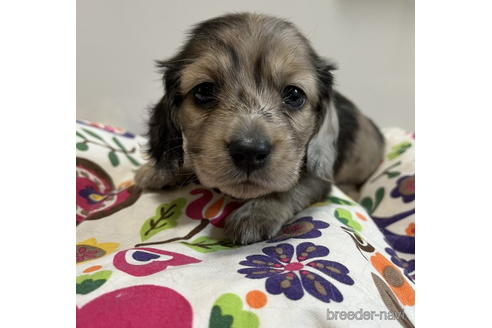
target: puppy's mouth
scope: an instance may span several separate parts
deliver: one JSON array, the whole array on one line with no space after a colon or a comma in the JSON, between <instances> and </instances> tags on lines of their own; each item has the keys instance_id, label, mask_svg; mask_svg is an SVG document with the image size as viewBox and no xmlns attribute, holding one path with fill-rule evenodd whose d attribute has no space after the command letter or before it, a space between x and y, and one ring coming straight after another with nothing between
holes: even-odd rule
<instances>
[{"instance_id":1,"label":"puppy's mouth","mask_svg":"<svg viewBox=\"0 0 492 328\"><path fill-rule=\"evenodd\" d=\"M271 145L266 146L262 141L251 144L228 145L225 149L211 149L192 154L188 149L190 167L194 170L201 184L210 188L217 188L223 193L238 199L250 199L262 197L275 192L284 192L288 190L297 182L299 167L296 159L285 155L279 157Z\"/></svg>"},{"instance_id":2,"label":"puppy's mouth","mask_svg":"<svg viewBox=\"0 0 492 328\"><path fill-rule=\"evenodd\" d=\"M274 191L272 190L262 183L260 183L250 178L248 178L238 182L228 184L218 187L219 190L224 193L235 198L242 199L248 199L260 197L268 194Z\"/></svg>"}]
</instances>

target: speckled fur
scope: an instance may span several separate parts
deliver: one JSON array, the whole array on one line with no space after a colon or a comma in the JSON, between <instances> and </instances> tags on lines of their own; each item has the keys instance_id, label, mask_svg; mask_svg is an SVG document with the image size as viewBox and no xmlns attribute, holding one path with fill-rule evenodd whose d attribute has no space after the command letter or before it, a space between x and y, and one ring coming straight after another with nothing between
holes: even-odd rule
<instances>
[{"instance_id":1,"label":"speckled fur","mask_svg":"<svg viewBox=\"0 0 492 328\"><path fill-rule=\"evenodd\" d=\"M373 172L381 160L384 143L378 130L371 121L361 114L352 103L332 89L334 66L317 55L305 37L289 22L269 16L245 13L226 15L203 22L192 30L188 41L175 57L159 63L164 73L165 95L153 109L149 125L149 154L152 160L141 168L136 177L137 184L145 188L179 185L191 169L203 185L218 189L234 197L248 200L244 205L229 216L224 231L235 243L246 244L273 237L283 225L308 205L324 198L329 192L334 180L352 193ZM226 146L232 139L252 131L267 136L274 147L265 167L248 175L234 167ZM217 102L208 108L197 106L191 96L194 86L204 82L212 82L218 86ZM286 85L296 85L306 93L306 102L301 111L288 110L282 102L281 91Z\"/></svg>"}]
</instances>

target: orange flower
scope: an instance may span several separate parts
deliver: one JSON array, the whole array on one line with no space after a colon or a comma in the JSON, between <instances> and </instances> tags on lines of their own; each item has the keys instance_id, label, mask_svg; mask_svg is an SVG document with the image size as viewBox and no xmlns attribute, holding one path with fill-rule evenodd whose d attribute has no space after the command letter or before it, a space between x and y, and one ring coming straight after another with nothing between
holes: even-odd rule
<instances>
[{"instance_id":1,"label":"orange flower","mask_svg":"<svg viewBox=\"0 0 492 328\"><path fill-rule=\"evenodd\" d=\"M413 222L409 224L405 231L408 236L415 236L415 222L414 224Z\"/></svg>"},{"instance_id":2,"label":"orange flower","mask_svg":"<svg viewBox=\"0 0 492 328\"><path fill-rule=\"evenodd\" d=\"M399 269L395 266L378 251L374 256L371 257L371 262L373 266L380 274L393 291L397 297L403 305L412 306L415 304L415 292L412 286L408 282L404 276Z\"/></svg>"},{"instance_id":3,"label":"orange flower","mask_svg":"<svg viewBox=\"0 0 492 328\"><path fill-rule=\"evenodd\" d=\"M361 220L363 221L367 221L367 218L362 214L358 212L356 212L356 216Z\"/></svg>"},{"instance_id":4,"label":"orange flower","mask_svg":"<svg viewBox=\"0 0 492 328\"><path fill-rule=\"evenodd\" d=\"M249 292L248 292L246 296L246 300L249 306L256 309L264 307L267 303L267 298L266 294L261 291L257 290L253 290Z\"/></svg>"}]
</instances>

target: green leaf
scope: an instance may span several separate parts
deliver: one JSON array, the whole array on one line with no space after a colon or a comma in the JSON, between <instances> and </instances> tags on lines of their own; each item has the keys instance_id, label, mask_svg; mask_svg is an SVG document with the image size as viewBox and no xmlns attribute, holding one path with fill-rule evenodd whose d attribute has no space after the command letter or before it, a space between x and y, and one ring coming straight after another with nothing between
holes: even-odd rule
<instances>
[{"instance_id":1,"label":"green leaf","mask_svg":"<svg viewBox=\"0 0 492 328\"><path fill-rule=\"evenodd\" d=\"M388 154L387 157L388 160L392 160L399 156L400 154L397 152L392 152Z\"/></svg>"},{"instance_id":2,"label":"green leaf","mask_svg":"<svg viewBox=\"0 0 492 328\"><path fill-rule=\"evenodd\" d=\"M141 164L137 161L130 155L129 155L127 150L117 137L113 137L112 139L117 146L121 149L129 161L135 166L140 166Z\"/></svg>"},{"instance_id":3,"label":"green leaf","mask_svg":"<svg viewBox=\"0 0 492 328\"><path fill-rule=\"evenodd\" d=\"M332 202L336 204L343 205L355 205L354 203L344 199L333 196L330 196L329 199Z\"/></svg>"},{"instance_id":4,"label":"green leaf","mask_svg":"<svg viewBox=\"0 0 492 328\"><path fill-rule=\"evenodd\" d=\"M81 284L76 284L76 293L84 295L89 293L95 290L105 283L107 281L103 279L98 280L88 279L80 283Z\"/></svg>"},{"instance_id":5,"label":"green leaf","mask_svg":"<svg viewBox=\"0 0 492 328\"><path fill-rule=\"evenodd\" d=\"M375 202L373 210L373 214L375 212L381 202L384 197L385 193L385 191L384 187L380 187L376 192L375 197Z\"/></svg>"},{"instance_id":6,"label":"green leaf","mask_svg":"<svg viewBox=\"0 0 492 328\"><path fill-rule=\"evenodd\" d=\"M347 210L342 208L339 208L335 210L335 217L341 222L347 226L357 231L361 231L362 227L357 221L353 220L353 218L351 212Z\"/></svg>"},{"instance_id":7,"label":"green leaf","mask_svg":"<svg viewBox=\"0 0 492 328\"><path fill-rule=\"evenodd\" d=\"M243 309L243 304L241 299L237 294L227 293L220 296L215 302L212 309L211 318L213 314L215 314L214 318L218 317L217 316L217 310L213 313L215 307L220 308L222 317L227 316L233 316L233 327L242 328L257 328L260 326L260 322L258 316L254 313ZM209 328L217 328L228 327L226 326L212 326L212 322L209 323Z\"/></svg>"},{"instance_id":8,"label":"green leaf","mask_svg":"<svg viewBox=\"0 0 492 328\"><path fill-rule=\"evenodd\" d=\"M76 293L84 295L89 293L95 290L105 283L110 277L113 271L105 270L104 271L100 271L93 274L81 275L76 278Z\"/></svg>"},{"instance_id":9,"label":"green leaf","mask_svg":"<svg viewBox=\"0 0 492 328\"><path fill-rule=\"evenodd\" d=\"M140 230L140 236L142 241L147 240L156 234L160 232L174 227L177 225L177 221L181 216L182 210L186 203L186 199L182 198L179 198L170 203L165 203L160 205L156 210L156 214L145 221Z\"/></svg>"},{"instance_id":10,"label":"green leaf","mask_svg":"<svg viewBox=\"0 0 492 328\"><path fill-rule=\"evenodd\" d=\"M141 164L137 161L130 155L125 153L125 154L127 158L132 164L136 166L140 166Z\"/></svg>"},{"instance_id":11,"label":"green leaf","mask_svg":"<svg viewBox=\"0 0 492 328\"><path fill-rule=\"evenodd\" d=\"M108 154L109 159L111 163L114 167L118 166L120 162L118 157L115 151L110 151Z\"/></svg>"},{"instance_id":12,"label":"green leaf","mask_svg":"<svg viewBox=\"0 0 492 328\"><path fill-rule=\"evenodd\" d=\"M94 132L88 129L82 128L82 130L91 136L102 141L104 141L104 139Z\"/></svg>"},{"instance_id":13,"label":"green leaf","mask_svg":"<svg viewBox=\"0 0 492 328\"><path fill-rule=\"evenodd\" d=\"M77 149L81 151L85 151L89 149L87 148L89 148L87 144L83 142L79 143L77 143L76 146Z\"/></svg>"},{"instance_id":14,"label":"green leaf","mask_svg":"<svg viewBox=\"0 0 492 328\"><path fill-rule=\"evenodd\" d=\"M392 150L387 156L388 159L391 160L399 156L404 153L407 149L411 147L413 145L409 142L406 141L392 147Z\"/></svg>"},{"instance_id":15,"label":"green leaf","mask_svg":"<svg viewBox=\"0 0 492 328\"><path fill-rule=\"evenodd\" d=\"M100 279L109 279L112 273L112 271L108 270L102 270L104 271L99 271L95 273L91 274L82 275L77 277L76 280L77 283L80 283L85 280L90 278L91 279L95 280Z\"/></svg>"},{"instance_id":16,"label":"green leaf","mask_svg":"<svg viewBox=\"0 0 492 328\"><path fill-rule=\"evenodd\" d=\"M182 244L191 248L196 251L203 253L207 253L214 252L222 250L228 250L237 247L232 245L230 241L226 240L218 240L211 238L207 236L199 237L191 242L181 242Z\"/></svg>"},{"instance_id":17,"label":"green leaf","mask_svg":"<svg viewBox=\"0 0 492 328\"><path fill-rule=\"evenodd\" d=\"M86 137L77 131L76 130L76 135L81 138L86 139Z\"/></svg>"},{"instance_id":18,"label":"green leaf","mask_svg":"<svg viewBox=\"0 0 492 328\"><path fill-rule=\"evenodd\" d=\"M126 149L118 139L119 138L113 137L112 139L119 148L125 152L126 152Z\"/></svg>"},{"instance_id":19,"label":"green leaf","mask_svg":"<svg viewBox=\"0 0 492 328\"><path fill-rule=\"evenodd\" d=\"M366 197L362 199L360 203L366 210L369 214L372 214L373 212L373 203L371 198L370 197Z\"/></svg>"},{"instance_id":20,"label":"green leaf","mask_svg":"<svg viewBox=\"0 0 492 328\"><path fill-rule=\"evenodd\" d=\"M209 328L232 328L233 318L231 315L222 315L220 306L214 305L210 316L209 324Z\"/></svg>"},{"instance_id":21,"label":"green leaf","mask_svg":"<svg viewBox=\"0 0 492 328\"><path fill-rule=\"evenodd\" d=\"M388 178L391 178L398 177L401 173L397 171L392 171L394 172L387 172L386 174Z\"/></svg>"}]
</instances>

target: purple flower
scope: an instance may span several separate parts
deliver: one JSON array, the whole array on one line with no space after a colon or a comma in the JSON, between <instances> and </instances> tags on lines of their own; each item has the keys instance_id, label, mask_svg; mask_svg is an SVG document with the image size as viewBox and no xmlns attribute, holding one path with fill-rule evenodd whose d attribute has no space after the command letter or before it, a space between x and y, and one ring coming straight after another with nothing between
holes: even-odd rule
<instances>
[{"instance_id":1,"label":"purple flower","mask_svg":"<svg viewBox=\"0 0 492 328\"><path fill-rule=\"evenodd\" d=\"M240 264L249 267L238 270L239 273L245 274L246 278L255 279L261 279L266 278L265 285L267 292L276 295L283 293L288 298L292 300L298 300L304 296L304 290L316 298L324 302L328 303L332 300L340 303L343 299L343 295L331 282L326 279L326 276L344 284L353 285L354 282L352 278L348 276L349 270L343 265L337 262L320 259L313 260L306 263L305 262L314 258L324 257L329 254L329 249L323 246L314 244L310 242L305 242L297 245L295 252L297 261L293 260L294 252L294 247L290 244L285 243L274 246L267 247L262 250L265 255L261 254L247 256L245 260L240 262Z\"/></svg>"},{"instance_id":2,"label":"purple flower","mask_svg":"<svg viewBox=\"0 0 492 328\"><path fill-rule=\"evenodd\" d=\"M404 259L400 258L394 250L390 248L386 248L385 250L391 257L391 261L396 265L399 267L404 269L404 273L413 283L415 280L415 260L413 259L408 261Z\"/></svg>"},{"instance_id":3,"label":"purple flower","mask_svg":"<svg viewBox=\"0 0 492 328\"><path fill-rule=\"evenodd\" d=\"M316 238L321 236L321 231L318 229L324 229L330 226L329 224L323 221L315 220L310 216L306 216L308 217L303 217L292 223L283 226L280 232L277 236L267 242L271 243L276 242L283 241L290 238L303 239Z\"/></svg>"},{"instance_id":4,"label":"purple flower","mask_svg":"<svg viewBox=\"0 0 492 328\"><path fill-rule=\"evenodd\" d=\"M392 190L391 195L394 198L402 197L404 203L407 203L415 200L415 175L411 175L409 176L404 176L397 180L397 184L396 187Z\"/></svg>"}]
</instances>

